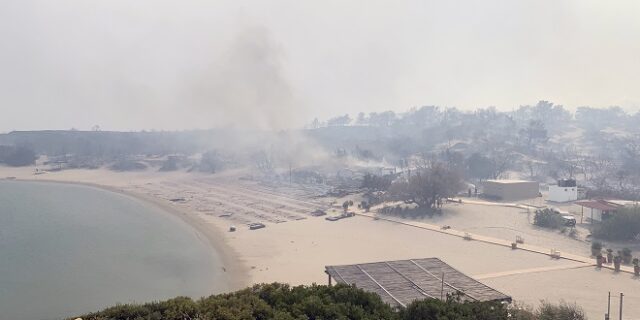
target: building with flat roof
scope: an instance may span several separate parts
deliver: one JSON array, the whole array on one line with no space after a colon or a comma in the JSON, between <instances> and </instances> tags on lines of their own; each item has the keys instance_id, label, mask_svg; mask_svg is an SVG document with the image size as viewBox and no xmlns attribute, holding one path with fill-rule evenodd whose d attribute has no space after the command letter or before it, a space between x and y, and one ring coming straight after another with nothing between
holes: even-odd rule
<instances>
[{"instance_id":1,"label":"building with flat roof","mask_svg":"<svg viewBox=\"0 0 640 320\"><path fill-rule=\"evenodd\" d=\"M557 185L549 185L549 191L547 200L554 202L567 202L574 201L578 200L578 188L575 179L566 179L564 180L558 180Z\"/></svg>"},{"instance_id":2,"label":"building with flat roof","mask_svg":"<svg viewBox=\"0 0 640 320\"><path fill-rule=\"evenodd\" d=\"M529 199L539 197L539 183L534 181L518 180L486 180L483 184L483 195L488 198L507 201Z\"/></svg>"}]
</instances>

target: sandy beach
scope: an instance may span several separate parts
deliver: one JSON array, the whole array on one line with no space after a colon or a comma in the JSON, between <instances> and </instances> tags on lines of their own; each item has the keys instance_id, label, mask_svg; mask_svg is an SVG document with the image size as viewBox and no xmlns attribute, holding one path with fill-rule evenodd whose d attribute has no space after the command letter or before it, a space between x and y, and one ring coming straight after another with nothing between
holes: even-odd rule
<instances>
[{"instance_id":1,"label":"sandy beach","mask_svg":"<svg viewBox=\"0 0 640 320\"><path fill-rule=\"evenodd\" d=\"M549 249L554 248L567 255L588 256L589 243L559 234L533 228L528 222L529 215L521 209L464 204L447 206L443 216L408 224L362 216L332 222L308 214L315 209L327 209L329 214L342 210L332 204L336 199L312 197L309 190L264 185L253 181L240 180L235 172L212 175L179 172L163 173L149 171L120 173L106 170L70 170L34 175L34 168L16 168L0 167L0 178L13 177L20 179L83 183L125 193L153 203L178 216L207 238L221 256L234 288L241 288L254 283L279 281L294 284L327 283L324 266L398 259L438 257L463 272L511 296L517 301L534 305L544 298L554 302L561 300L581 305L592 319L600 317L606 310L607 291L614 295L625 292L625 309L628 316L640 314L640 280L625 272L617 274L608 269L597 270L590 262L561 259L552 259L546 254L511 249L504 246L480 241L467 241L455 236L418 227L417 224L450 225L454 229L509 242L517 235L524 236L527 244ZM246 223L263 222L267 228L249 231ZM235 226L237 231L229 232L230 226Z\"/></svg>"}]
</instances>

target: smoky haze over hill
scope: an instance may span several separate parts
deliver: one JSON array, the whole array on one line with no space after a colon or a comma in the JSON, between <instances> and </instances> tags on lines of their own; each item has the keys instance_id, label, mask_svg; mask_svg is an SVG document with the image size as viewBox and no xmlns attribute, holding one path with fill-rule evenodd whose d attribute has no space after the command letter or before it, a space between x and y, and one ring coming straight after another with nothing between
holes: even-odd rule
<instances>
[{"instance_id":1,"label":"smoky haze over hill","mask_svg":"<svg viewBox=\"0 0 640 320\"><path fill-rule=\"evenodd\" d=\"M492 105L505 112L546 98L574 111L579 106L608 107L616 104L631 112L640 107L638 82L640 47L635 39L640 27L637 17L640 6L635 0L605 3L598 1L477 1L459 2L437 1L406 1L390 5L385 1L370 1L366 3L278 1L134 1L24 1L3 1L0 8L0 66L0 131L87 128L98 125L107 130L167 130L221 127L243 127L263 129L299 128L316 117L322 120L344 113L399 111L428 104L471 110Z\"/></svg>"}]
</instances>

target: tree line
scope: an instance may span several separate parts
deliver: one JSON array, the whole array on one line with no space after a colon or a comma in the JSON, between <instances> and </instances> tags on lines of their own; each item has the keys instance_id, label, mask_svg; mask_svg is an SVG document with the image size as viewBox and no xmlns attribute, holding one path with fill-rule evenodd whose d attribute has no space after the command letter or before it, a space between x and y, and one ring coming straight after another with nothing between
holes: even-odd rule
<instances>
[{"instance_id":1,"label":"tree line","mask_svg":"<svg viewBox=\"0 0 640 320\"><path fill-rule=\"evenodd\" d=\"M353 150L355 140L359 149L368 151L374 159L383 159L397 166L418 154L447 155L442 160L448 162L455 162L466 167L465 177L479 180L505 177L508 172L518 172L520 177L541 182L551 182L558 179L573 178L591 191L590 196L617 198L632 200L640 199L640 127L636 126L640 118L640 112L630 113L619 107L599 108L579 107L573 113L562 106L546 101L541 101L534 105L521 106L511 111L499 111L491 107L469 111L431 106L415 108L403 113L389 112L360 114L353 118L348 115L343 115L325 123L315 121L310 127L310 134L329 145L336 145L345 150Z\"/></svg>"},{"instance_id":2,"label":"tree line","mask_svg":"<svg viewBox=\"0 0 640 320\"><path fill-rule=\"evenodd\" d=\"M25 166L34 164L37 158L36 153L31 148L24 146L6 146L0 145L0 163L3 163L9 166Z\"/></svg>"}]
</instances>

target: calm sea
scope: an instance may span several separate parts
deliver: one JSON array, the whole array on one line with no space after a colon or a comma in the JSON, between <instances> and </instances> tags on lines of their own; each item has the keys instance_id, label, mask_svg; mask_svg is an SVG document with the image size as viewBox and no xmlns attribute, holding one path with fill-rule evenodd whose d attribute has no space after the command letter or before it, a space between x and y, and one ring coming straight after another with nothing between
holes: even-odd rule
<instances>
[{"instance_id":1,"label":"calm sea","mask_svg":"<svg viewBox=\"0 0 640 320\"><path fill-rule=\"evenodd\" d=\"M212 294L212 287L219 291L226 290L227 282L219 263L219 258L204 239L182 221L152 205L127 196L91 187L66 184L10 181L0 181L0 319L58 319L100 309L118 303L143 302L183 295L195 297Z\"/></svg>"}]
</instances>

